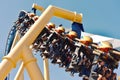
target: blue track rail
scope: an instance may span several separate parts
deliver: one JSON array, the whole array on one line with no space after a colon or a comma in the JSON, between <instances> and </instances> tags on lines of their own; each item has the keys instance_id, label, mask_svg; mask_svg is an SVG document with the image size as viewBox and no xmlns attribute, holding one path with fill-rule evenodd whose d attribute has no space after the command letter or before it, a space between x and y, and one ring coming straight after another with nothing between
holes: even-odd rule
<instances>
[{"instance_id":1,"label":"blue track rail","mask_svg":"<svg viewBox=\"0 0 120 80\"><path fill-rule=\"evenodd\" d=\"M3 55L7 55L10 51L12 45L16 32L16 26L13 26L10 31L8 35L7 41L5 49L5 54Z\"/></svg>"}]
</instances>

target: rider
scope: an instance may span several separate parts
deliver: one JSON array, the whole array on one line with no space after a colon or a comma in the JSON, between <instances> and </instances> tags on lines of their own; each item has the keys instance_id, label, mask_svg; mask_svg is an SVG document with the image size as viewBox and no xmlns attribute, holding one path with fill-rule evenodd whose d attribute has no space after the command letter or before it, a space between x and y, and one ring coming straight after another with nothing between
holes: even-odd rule
<instances>
[{"instance_id":1,"label":"rider","mask_svg":"<svg viewBox=\"0 0 120 80\"><path fill-rule=\"evenodd\" d=\"M101 55L105 55L103 56L104 60L106 58L107 59L109 55L110 57L109 50L111 50L113 48L112 44L110 42L106 41L102 41L98 43L98 45L97 49L103 52L102 53Z\"/></svg>"},{"instance_id":2,"label":"rider","mask_svg":"<svg viewBox=\"0 0 120 80\"><path fill-rule=\"evenodd\" d=\"M78 65L81 69L79 69L79 76L84 75L89 76L90 74L91 66L92 60L93 62L94 55L92 54L92 50L90 45L94 42L93 41L92 37L88 36L82 36L80 40L79 38L79 40L81 44L80 48L80 52L78 54L79 58Z\"/></svg>"},{"instance_id":3,"label":"rider","mask_svg":"<svg viewBox=\"0 0 120 80\"><path fill-rule=\"evenodd\" d=\"M98 43L98 49L104 52L108 53L110 49L111 50L113 47L113 46L110 42L106 41L102 41Z\"/></svg>"},{"instance_id":4,"label":"rider","mask_svg":"<svg viewBox=\"0 0 120 80\"><path fill-rule=\"evenodd\" d=\"M72 56L73 58L76 47L74 44L75 44L74 40L76 40L74 39L78 37L78 36L76 32L74 31L68 31L70 32L66 34L66 36L63 47L65 47L63 49L64 55L62 57L62 62L63 64L61 65L65 65L66 68L65 71L71 71L71 75L73 76L75 71L74 70L74 65L73 67L71 60L72 62ZM66 51L68 52L65 52Z\"/></svg>"},{"instance_id":5,"label":"rider","mask_svg":"<svg viewBox=\"0 0 120 80\"><path fill-rule=\"evenodd\" d=\"M106 41L101 41L98 45L98 50L102 51L101 55L100 56L101 59L106 62L108 68L109 68L113 69L118 67L118 61L116 61L116 59L112 56L110 56L112 55L108 52L113 49L113 46L110 42ZM113 64L114 64L114 65L113 66Z\"/></svg>"},{"instance_id":6,"label":"rider","mask_svg":"<svg viewBox=\"0 0 120 80\"><path fill-rule=\"evenodd\" d=\"M83 57L86 56L88 58L93 59L91 47L90 45L94 42L93 41L92 37L88 36L84 36L79 40L82 45L80 49L81 49L81 52L83 52Z\"/></svg>"},{"instance_id":7,"label":"rider","mask_svg":"<svg viewBox=\"0 0 120 80\"><path fill-rule=\"evenodd\" d=\"M60 61L60 56L59 55L61 54L60 50L61 52L61 47L63 44L64 38L63 38L65 30L63 26L58 26L60 27L57 27L51 35L50 35L48 40L47 43L49 46L50 51L49 51L52 58L53 58L52 63L56 63L56 61L59 61L58 64Z\"/></svg>"}]
</instances>

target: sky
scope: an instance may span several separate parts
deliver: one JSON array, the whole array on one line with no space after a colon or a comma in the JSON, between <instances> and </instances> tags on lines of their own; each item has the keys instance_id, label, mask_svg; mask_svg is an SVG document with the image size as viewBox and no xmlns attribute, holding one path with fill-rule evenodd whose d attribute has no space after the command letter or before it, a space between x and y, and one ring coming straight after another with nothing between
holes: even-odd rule
<instances>
[{"instance_id":1,"label":"sky","mask_svg":"<svg viewBox=\"0 0 120 80\"><path fill-rule=\"evenodd\" d=\"M46 9L49 5L53 5L64 9L83 14L83 21L82 21L85 31L89 33L96 34L109 37L120 39L120 31L119 33L120 27L120 0L1 0L0 3L0 40L0 45L1 43L0 50L0 60L4 53L5 46L7 38L9 32L11 27L12 27L13 23L17 18L20 11L21 10L31 11L31 7L33 3L37 3L37 4L42 6ZM57 68L59 67L56 65L50 64L50 79L53 80L80 80L80 79L76 74L75 77L72 77L61 68ZM62 24L66 29L70 29L71 23L72 22L62 19L53 17L51 20L53 22L57 25ZM14 69L13 68L12 73L11 80L13 80L16 70ZM42 63L42 59L37 55L35 55L38 59L38 63ZM42 13L38 11L37 10L37 14L39 15ZM28 80L28 74L25 78L25 80ZM38 65L42 68L43 68L42 66L44 65L40 64ZM120 75L119 71L118 74ZM26 72L25 75L27 74ZM44 69L40 69L42 70Z\"/></svg>"}]
</instances>

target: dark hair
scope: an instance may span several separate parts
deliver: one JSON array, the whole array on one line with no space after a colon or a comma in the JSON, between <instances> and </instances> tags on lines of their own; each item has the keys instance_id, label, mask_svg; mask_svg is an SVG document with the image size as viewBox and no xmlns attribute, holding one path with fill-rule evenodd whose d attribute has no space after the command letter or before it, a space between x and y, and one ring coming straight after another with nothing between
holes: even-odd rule
<instances>
[{"instance_id":1,"label":"dark hair","mask_svg":"<svg viewBox=\"0 0 120 80\"><path fill-rule=\"evenodd\" d=\"M108 70L105 72L105 75L108 74L112 73L110 72L112 71Z\"/></svg>"}]
</instances>

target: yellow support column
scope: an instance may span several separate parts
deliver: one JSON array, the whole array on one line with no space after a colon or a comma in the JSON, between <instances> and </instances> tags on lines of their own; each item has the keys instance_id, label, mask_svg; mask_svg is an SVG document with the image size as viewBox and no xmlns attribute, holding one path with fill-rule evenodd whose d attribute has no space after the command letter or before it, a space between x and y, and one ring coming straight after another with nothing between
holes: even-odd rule
<instances>
[{"instance_id":1,"label":"yellow support column","mask_svg":"<svg viewBox=\"0 0 120 80\"><path fill-rule=\"evenodd\" d=\"M42 74L38 66L36 58L35 59L32 53L32 51L29 47L25 47L27 48L24 48L24 53L26 54L23 54L23 59L24 65L29 75L31 80L44 80L43 76L41 76ZM26 57L27 56L29 57Z\"/></svg>"},{"instance_id":2,"label":"yellow support column","mask_svg":"<svg viewBox=\"0 0 120 80\"><path fill-rule=\"evenodd\" d=\"M44 80L50 80L49 71L49 63L47 58L46 57L43 61L44 69ZM40 6L36 5L38 4L34 4L33 3L32 8L34 8L43 12L44 10L44 8Z\"/></svg>"},{"instance_id":3,"label":"yellow support column","mask_svg":"<svg viewBox=\"0 0 120 80\"><path fill-rule=\"evenodd\" d=\"M49 63L47 58L46 57L43 61L44 65L44 80L50 80L49 71Z\"/></svg>"},{"instance_id":4,"label":"yellow support column","mask_svg":"<svg viewBox=\"0 0 120 80\"><path fill-rule=\"evenodd\" d=\"M24 72L24 66L22 61L21 60L21 64L19 69L14 79L15 80L24 80L24 75L23 70ZM17 43L20 39L20 35L18 31L17 30L16 35L14 39L14 41L11 48L13 48Z\"/></svg>"},{"instance_id":5,"label":"yellow support column","mask_svg":"<svg viewBox=\"0 0 120 80\"><path fill-rule=\"evenodd\" d=\"M16 75L14 80L24 80L24 76L23 73L24 67L23 62L22 62L20 67ZM32 8L35 8L36 10L36 8L40 10L42 13L44 10L45 9L41 6L37 7L39 6L35 6L38 5L34 3L32 6ZM17 40L17 42L20 38L19 34L18 33L17 31L17 33L18 35L16 35L15 40ZM14 45L13 44L13 46L14 46Z\"/></svg>"},{"instance_id":6,"label":"yellow support column","mask_svg":"<svg viewBox=\"0 0 120 80\"><path fill-rule=\"evenodd\" d=\"M20 39L20 35L19 35L18 31L17 31L12 45L11 48L12 50L13 48L16 44L19 39ZM0 78L2 80L4 80L4 78ZM9 58L8 59L9 61ZM4 62L3 61L3 63L4 63ZM8 65L9 65L9 64L8 63ZM7 65L6 66L7 68Z\"/></svg>"},{"instance_id":7,"label":"yellow support column","mask_svg":"<svg viewBox=\"0 0 120 80\"><path fill-rule=\"evenodd\" d=\"M2 80L4 80L8 73L9 71L10 73L10 70L14 67L15 67L11 60L8 58L7 60L7 58L3 60L0 64L0 75L1 73L0 78ZM9 60L9 61L8 62L8 60ZM3 70L3 68L4 68L4 69Z\"/></svg>"},{"instance_id":8,"label":"yellow support column","mask_svg":"<svg viewBox=\"0 0 120 80\"><path fill-rule=\"evenodd\" d=\"M21 65L14 79L15 80L24 80L24 72L23 74L24 69L23 62L21 62ZM20 39L20 35L18 31L17 31L12 45L11 49L15 46Z\"/></svg>"},{"instance_id":9,"label":"yellow support column","mask_svg":"<svg viewBox=\"0 0 120 80\"><path fill-rule=\"evenodd\" d=\"M14 79L15 80L24 80L24 71L23 73L24 69L24 63L22 61L19 69Z\"/></svg>"},{"instance_id":10,"label":"yellow support column","mask_svg":"<svg viewBox=\"0 0 120 80\"><path fill-rule=\"evenodd\" d=\"M12 49L17 43L20 39L20 35L18 31L17 31L12 45L11 48Z\"/></svg>"}]
</instances>

